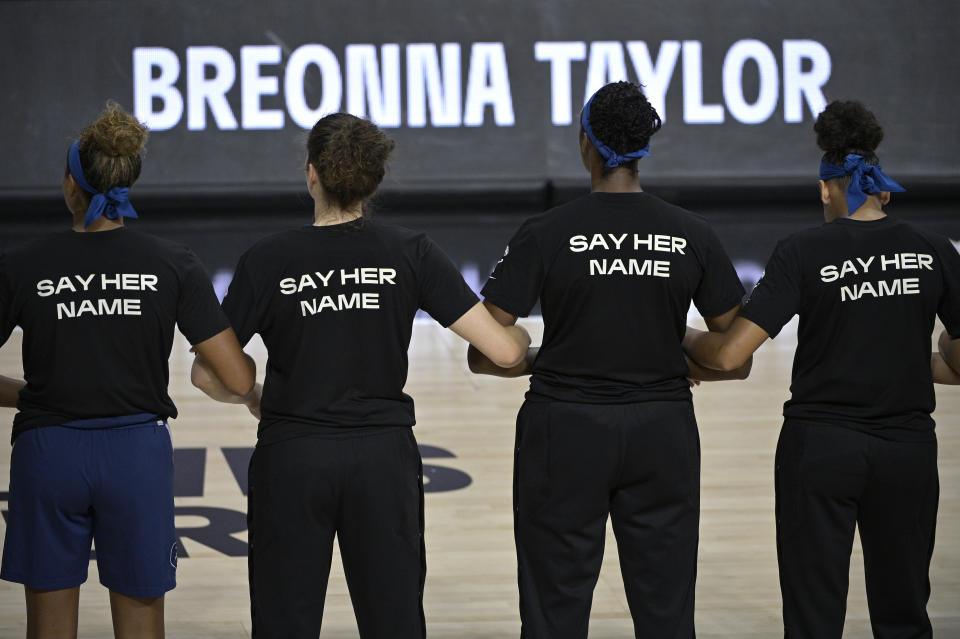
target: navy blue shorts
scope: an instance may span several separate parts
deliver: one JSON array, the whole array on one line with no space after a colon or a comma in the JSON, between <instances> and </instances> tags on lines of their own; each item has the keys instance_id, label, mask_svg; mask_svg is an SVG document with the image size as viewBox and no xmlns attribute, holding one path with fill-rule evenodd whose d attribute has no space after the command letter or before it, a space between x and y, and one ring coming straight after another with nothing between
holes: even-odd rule
<instances>
[{"instance_id":1,"label":"navy blue shorts","mask_svg":"<svg viewBox=\"0 0 960 639\"><path fill-rule=\"evenodd\" d=\"M133 597L155 598L175 587L176 555L173 486L173 452L169 430L164 420L156 419L147 422L112 428L54 426L35 428L16 437L12 452L8 504L9 510L0 577L39 590L55 590L75 587L86 581L93 540L101 583L110 590Z\"/></svg>"}]
</instances>

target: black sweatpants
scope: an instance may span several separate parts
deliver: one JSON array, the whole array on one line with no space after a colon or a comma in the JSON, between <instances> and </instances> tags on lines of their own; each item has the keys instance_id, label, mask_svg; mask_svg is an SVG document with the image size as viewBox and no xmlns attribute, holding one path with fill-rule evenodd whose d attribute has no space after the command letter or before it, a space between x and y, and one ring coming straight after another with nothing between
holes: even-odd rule
<instances>
[{"instance_id":1,"label":"black sweatpants","mask_svg":"<svg viewBox=\"0 0 960 639\"><path fill-rule=\"evenodd\" d=\"M626 594L637 638L688 639L694 636L694 603L699 521L699 438L692 404L684 401L612 405L564 403L539 403L527 401L518 415L515 469L515 526L523 639L578 639L586 637L594 588L600 572L608 514L612 518Z\"/></svg>"},{"instance_id":2,"label":"black sweatpants","mask_svg":"<svg viewBox=\"0 0 960 639\"><path fill-rule=\"evenodd\" d=\"M939 491L936 442L895 442L847 428L786 420L781 431L776 458L776 494L777 536L785 636L790 639L841 639L846 608L850 556L855 529L858 525L863 553L868 604L873 633L877 639L921 639L933 636L926 608L930 592L928 572L933 549Z\"/></svg>"},{"instance_id":3,"label":"black sweatpants","mask_svg":"<svg viewBox=\"0 0 960 639\"><path fill-rule=\"evenodd\" d=\"M254 638L315 639L319 636L335 534L338 540L347 582L361 639L422 639L425 635L422 600L425 571L422 468L418 449L410 427L363 429L326 437L303 437L257 447L250 462L248 507L250 596Z\"/></svg>"}]
</instances>

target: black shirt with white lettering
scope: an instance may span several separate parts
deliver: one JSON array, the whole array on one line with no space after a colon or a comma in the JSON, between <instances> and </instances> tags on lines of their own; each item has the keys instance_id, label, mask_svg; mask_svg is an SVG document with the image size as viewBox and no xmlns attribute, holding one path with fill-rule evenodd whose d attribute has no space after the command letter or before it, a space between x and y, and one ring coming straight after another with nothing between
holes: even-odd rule
<instances>
[{"instance_id":1,"label":"black shirt with white lettering","mask_svg":"<svg viewBox=\"0 0 960 639\"><path fill-rule=\"evenodd\" d=\"M624 403L659 400L688 400L691 396L686 378L688 371L681 347L691 300L706 318L724 314L738 305L745 291L717 236L703 218L646 193L593 193L526 220L511 240L505 254L482 291L488 301L516 316L527 316L539 298L544 322L543 342L533 368L528 399L536 401L554 400L589 403Z\"/></svg>"},{"instance_id":2,"label":"black shirt with white lettering","mask_svg":"<svg viewBox=\"0 0 960 639\"><path fill-rule=\"evenodd\" d=\"M890 216L869 222L844 218L794 235L778 243L759 283L740 313L774 337L795 314L799 314L798 343L793 364L791 397L784 405L784 417L852 428L895 440L922 440L934 438L934 422L930 415L936 405L930 366L932 332L937 314L952 337L960 337L960 257L948 239L922 230Z\"/></svg>"},{"instance_id":3,"label":"black shirt with white lettering","mask_svg":"<svg viewBox=\"0 0 960 639\"><path fill-rule=\"evenodd\" d=\"M0 345L5 342L16 325L23 327L23 363L26 386L20 393L13 431L14 438L27 429L89 419L148 414L164 418L177 416L177 410L167 392L168 366L175 326L195 345L229 328L207 275L197 257L187 247L121 227L110 231L79 233L71 231L57 233L0 254Z\"/></svg>"},{"instance_id":4,"label":"black shirt with white lettering","mask_svg":"<svg viewBox=\"0 0 960 639\"><path fill-rule=\"evenodd\" d=\"M261 444L322 433L332 428L354 427L411 426L415 423L413 400L403 392L408 368L407 351L417 310L422 308L446 328L479 302L449 258L424 234L362 218L356 221L330 226L308 226L282 232L258 242L241 257L223 306L243 345L259 332L268 352L258 437Z\"/></svg>"}]
</instances>

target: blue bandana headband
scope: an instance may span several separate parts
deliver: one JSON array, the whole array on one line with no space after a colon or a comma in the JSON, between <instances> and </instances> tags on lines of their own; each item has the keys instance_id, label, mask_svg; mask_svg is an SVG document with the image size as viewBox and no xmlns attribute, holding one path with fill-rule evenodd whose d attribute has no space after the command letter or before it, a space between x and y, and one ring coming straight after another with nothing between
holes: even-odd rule
<instances>
[{"instance_id":1,"label":"blue bandana headband","mask_svg":"<svg viewBox=\"0 0 960 639\"><path fill-rule=\"evenodd\" d=\"M75 141L71 146L68 153L68 164L70 172L77 184L87 192L93 195L84 220L84 229L102 215L111 220L121 217L139 218L129 201L129 187L115 187L106 193L97 192L87 181L82 168L79 151L79 141Z\"/></svg>"},{"instance_id":2,"label":"blue bandana headband","mask_svg":"<svg viewBox=\"0 0 960 639\"><path fill-rule=\"evenodd\" d=\"M644 148L624 155L619 154L603 143L595 136L589 122L589 114L592 101L597 94L595 93L588 101L583 108L581 115L581 125L588 138L598 151L605 161L605 166L609 168L615 168L625 163L645 157L650 155L649 144Z\"/></svg>"},{"instance_id":3,"label":"blue bandana headband","mask_svg":"<svg viewBox=\"0 0 960 639\"><path fill-rule=\"evenodd\" d=\"M846 195L848 210L848 216L852 214L863 205L867 198L867 194L877 194L883 192L906 192L903 187L883 173L880 166L867 164L862 156L855 154L849 154L845 157L844 166L840 166L825 162L820 163L819 178L825 180L848 176L851 178Z\"/></svg>"}]
</instances>

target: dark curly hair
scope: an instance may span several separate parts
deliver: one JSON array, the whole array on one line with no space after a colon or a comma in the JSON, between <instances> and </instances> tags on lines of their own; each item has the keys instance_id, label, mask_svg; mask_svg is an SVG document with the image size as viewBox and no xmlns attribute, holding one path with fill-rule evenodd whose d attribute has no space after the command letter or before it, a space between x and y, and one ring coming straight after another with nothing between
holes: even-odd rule
<instances>
[{"instance_id":1,"label":"dark curly hair","mask_svg":"<svg viewBox=\"0 0 960 639\"><path fill-rule=\"evenodd\" d=\"M343 209L347 209L370 198L376 191L385 174L387 161L395 146L394 142L373 123L346 113L336 113L321 118L312 129L307 140L307 166L312 165L317 172L322 186L331 199Z\"/></svg>"},{"instance_id":2,"label":"dark curly hair","mask_svg":"<svg viewBox=\"0 0 960 639\"><path fill-rule=\"evenodd\" d=\"M861 155L867 164L880 164L875 152L883 138L883 130L874 114L859 101L833 101L820 113L814 125L818 146L824 153L821 161L843 166L845 157L849 154Z\"/></svg>"},{"instance_id":3,"label":"dark curly hair","mask_svg":"<svg viewBox=\"0 0 960 639\"><path fill-rule=\"evenodd\" d=\"M590 105L589 122L592 130L597 139L617 153L622 155L647 147L651 138L662 126L661 118L645 96L640 85L623 81L608 84L600 89L594 96ZM621 165L636 173L638 160L634 160ZM604 166L604 175L614 170Z\"/></svg>"}]
</instances>

